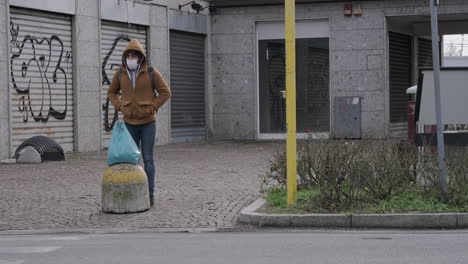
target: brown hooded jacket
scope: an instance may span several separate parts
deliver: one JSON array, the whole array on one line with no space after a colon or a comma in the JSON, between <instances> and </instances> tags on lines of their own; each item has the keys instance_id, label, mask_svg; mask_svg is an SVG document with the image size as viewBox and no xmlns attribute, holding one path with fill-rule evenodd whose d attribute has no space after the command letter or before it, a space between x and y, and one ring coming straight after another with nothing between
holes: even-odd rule
<instances>
[{"instance_id":1,"label":"brown hooded jacket","mask_svg":"<svg viewBox=\"0 0 468 264\"><path fill-rule=\"evenodd\" d=\"M118 110L122 112L124 121L130 124L136 125L148 123L156 119L156 114L159 108L170 98L171 94L170 88L159 72L153 66L155 81L154 79L155 88L158 94L157 98L154 96L148 74L146 56L142 45L136 40L131 40L122 55L122 67L115 73L112 81L108 89L108 96L113 106ZM140 69L135 82L135 88L132 88L132 84L127 72L126 63L126 53L131 50L138 51L142 56L140 64ZM120 82L118 71L121 71L120 77ZM119 92L122 94L118 97Z\"/></svg>"}]
</instances>

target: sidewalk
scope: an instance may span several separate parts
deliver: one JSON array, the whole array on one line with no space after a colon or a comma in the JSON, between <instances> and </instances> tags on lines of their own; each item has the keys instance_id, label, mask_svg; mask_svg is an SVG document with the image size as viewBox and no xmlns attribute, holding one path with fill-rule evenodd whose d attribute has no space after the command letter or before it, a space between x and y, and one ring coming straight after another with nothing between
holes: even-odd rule
<instances>
[{"instance_id":1,"label":"sidewalk","mask_svg":"<svg viewBox=\"0 0 468 264\"><path fill-rule=\"evenodd\" d=\"M204 142L191 144L176 144L156 147L156 186L157 192L155 206L146 212L135 214L103 214L100 209L101 180L106 167L106 152L69 154L65 162L48 162L40 164L0 164L0 230L79 229L108 229L171 228L231 227L240 210L258 197L260 185L258 175L266 171L271 153L279 143L265 142Z\"/></svg>"}]
</instances>

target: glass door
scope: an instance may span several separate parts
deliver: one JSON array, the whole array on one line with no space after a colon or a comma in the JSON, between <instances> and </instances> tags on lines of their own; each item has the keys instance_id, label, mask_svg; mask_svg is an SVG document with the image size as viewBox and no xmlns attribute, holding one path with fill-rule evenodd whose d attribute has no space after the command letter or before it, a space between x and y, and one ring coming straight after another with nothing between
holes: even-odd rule
<instances>
[{"instance_id":1,"label":"glass door","mask_svg":"<svg viewBox=\"0 0 468 264\"><path fill-rule=\"evenodd\" d=\"M329 84L329 38L305 38L296 40L296 111L297 133L328 133L330 125ZM258 42L259 82L259 122L260 134L282 134L286 132L285 69L285 45L283 39L263 39Z\"/></svg>"}]
</instances>

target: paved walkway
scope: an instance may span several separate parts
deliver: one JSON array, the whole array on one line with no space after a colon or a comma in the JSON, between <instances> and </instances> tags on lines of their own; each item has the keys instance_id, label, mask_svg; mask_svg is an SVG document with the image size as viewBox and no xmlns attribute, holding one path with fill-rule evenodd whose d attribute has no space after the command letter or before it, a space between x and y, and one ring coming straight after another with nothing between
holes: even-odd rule
<instances>
[{"instance_id":1,"label":"paved walkway","mask_svg":"<svg viewBox=\"0 0 468 264\"><path fill-rule=\"evenodd\" d=\"M164 146L158 146L156 151L157 165L156 187L157 191L155 206L149 211L137 214L103 214L100 209L101 179L106 167L106 152L74 154L69 154L65 162L48 162L40 164L0 164L0 230L75 229L107 229L164 228L231 227L240 209L259 196L260 182L257 175L266 171L271 153L275 150L279 143L265 142L206 142L191 144L176 144Z\"/></svg>"}]
</instances>

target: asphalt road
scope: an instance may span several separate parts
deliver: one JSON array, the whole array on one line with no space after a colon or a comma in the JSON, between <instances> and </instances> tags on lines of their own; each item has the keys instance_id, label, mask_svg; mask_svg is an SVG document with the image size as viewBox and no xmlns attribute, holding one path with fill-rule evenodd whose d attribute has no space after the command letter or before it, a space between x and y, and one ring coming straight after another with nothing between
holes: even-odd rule
<instances>
[{"instance_id":1,"label":"asphalt road","mask_svg":"<svg viewBox=\"0 0 468 264\"><path fill-rule=\"evenodd\" d=\"M371 264L422 263L427 264L454 263L468 263L468 231L349 231L285 230L276 231L270 230L254 231L256 232L192 232L186 233L168 232L101 234L44 234L34 235L0 234L0 264L24 264L59 263L63 264L130 263L188 263L192 264L201 263L247 263L264 264L322 263Z\"/></svg>"}]
</instances>

